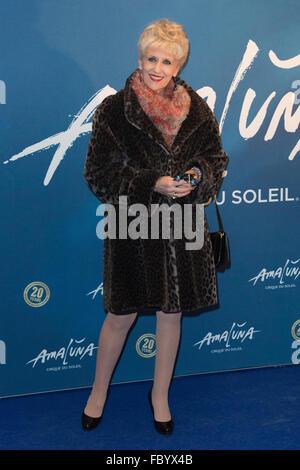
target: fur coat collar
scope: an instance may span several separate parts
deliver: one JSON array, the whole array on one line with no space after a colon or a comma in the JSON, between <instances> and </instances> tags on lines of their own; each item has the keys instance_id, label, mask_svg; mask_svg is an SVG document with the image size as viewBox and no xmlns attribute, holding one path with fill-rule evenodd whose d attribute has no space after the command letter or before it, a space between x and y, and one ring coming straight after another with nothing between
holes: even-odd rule
<instances>
[{"instance_id":1,"label":"fur coat collar","mask_svg":"<svg viewBox=\"0 0 300 470\"><path fill-rule=\"evenodd\" d=\"M124 110L125 116L130 123L145 133L151 138L158 142L165 150L169 155L170 151L166 145L165 141L162 134L152 122L139 104L137 97L132 88L132 83L136 70L128 77L124 90ZM187 118L183 122L179 131L172 145L171 150L179 149L196 129L200 127L203 122L208 118L208 115L203 108L203 100L184 80L179 77L175 77L175 85L182 85L188 92L191 99L190 109Z\"/></svg>"}]
</instances>

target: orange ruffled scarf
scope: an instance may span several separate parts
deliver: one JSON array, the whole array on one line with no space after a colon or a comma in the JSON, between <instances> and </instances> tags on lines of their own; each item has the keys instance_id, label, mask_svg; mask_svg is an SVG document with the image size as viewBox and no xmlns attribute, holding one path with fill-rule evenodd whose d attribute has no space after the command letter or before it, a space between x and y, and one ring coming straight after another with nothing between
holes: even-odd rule
<instances>
[{"instance_id":1,"label":"orange ruffled scarf","mask_svg":"<svg viewBox=\"0 0 300 470\"><path fill-rule=\"evenodd\" d=\"M155 126L161 131L168 146L171 147L174 140L182 124L189 112L191 99L189 94L184 87L180 85L174 86L174 80L170 81L165 90L164 96L162 96L152 90L145 84L140 70L137 70L133 78L132 87L138 99L140 104L144 111L152 121Z\"/></svg>"}]
</instances>

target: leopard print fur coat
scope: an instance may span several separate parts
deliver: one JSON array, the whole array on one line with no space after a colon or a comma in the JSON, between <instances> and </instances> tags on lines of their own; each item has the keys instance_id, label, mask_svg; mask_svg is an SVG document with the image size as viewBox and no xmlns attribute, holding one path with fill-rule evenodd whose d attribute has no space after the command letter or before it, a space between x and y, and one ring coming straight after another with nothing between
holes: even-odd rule
<instances>
[{"instance_id":1,"label":"leopard print fur coat","mask_svg":"<svg viewBox=\"0 0 300 470\"><path fill-rule=\"evenodd\" d=\"M177 76L176 82L186 88L191 98L190 110L170 149L166 144L162 134L142 109L132 87L134 72L127 80L124 89L104 99L94 112L92 127L84 168L84 177L90 190L103 204L112 204L117 208L121 206L119 196L127 196L127 205L138 203L146 205L149 215L153 204L191 204L194 209L196 204L204 204L219 191L222 181L222 175L228 164L229 157L222 147L218 123L207 103L184 81ZM185 243L192 240L185 238L184 231L181 238L174 238L171 231L169 238L162 237L152 238L149 227L149 237L131 238L105 238L103 242L103 306L105 313L126 314L135 312L142 313L161 311L168 313L200 313L208 309L217 308L219 304L216 275L208 224L204 212L204 243L201 249L187 251ZM185 197L174 199L153 190L158 178L165 175L173 176L181 175L195 165L202 170L202 179L198 187ZM194 229L196 213L193 209L192 214ZM117 228L120 214L116 209ZM128 225L135 216L128 216Z\"/></svg>"}]
</instances>

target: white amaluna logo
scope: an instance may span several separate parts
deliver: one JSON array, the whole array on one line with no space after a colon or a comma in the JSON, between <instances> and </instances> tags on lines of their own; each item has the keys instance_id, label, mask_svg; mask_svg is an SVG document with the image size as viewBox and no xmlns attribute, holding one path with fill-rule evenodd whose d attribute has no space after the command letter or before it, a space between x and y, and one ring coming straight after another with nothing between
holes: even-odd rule
<instances>
[{"instance_id":1,"label":"white amaluna logo","mask_svg":"<svg viewBox=\"0 0 300 470\"><path fill-rule=\"evenodd\" d=\"M63 366L64 365L68 364L68 360L74 358L78 358L81 360L87 355L92 356L94 351L97 347L92 343L87 344L83 344L86 338L79 340L74 340L72 337L68 344L66 347L64 346L54 351L48 351L47 349L43 349L36 357L28 361L26 364L32 363L32 367L34 368L38 362L44 364L44 363L52 360L55 361L62 361Z\"/></svg>"},{"instance_id":2,"label":"white amaluna logo","mask_svg":"<svg viewBox=\"0 0 300 470\"><path fill-rule=\"evenodd\" d=\"M91 118L97 106L108 96L116 93L116 90L107 85L92 96L89 102L83 106L75 116L67 130L55 134L27 147L3 162L5 164L36 153L53 146L57 146L44 180L44 186L49 184L57 168L70 148L79 136L91 131L92 125ZM265 141L271 140L275 134L282 117L284 129L288 132L295 133L299 126L300 118L300 105L292 115L293 107L299 99L295 99L298 91L288 91L281 99L276 107L264 137ZM248 123L248 117L256 94L254 90L249 88L245 95L240 115L239 124L240 135L245 139L252 138L258 133L266 118L269 105L276 95L276 91L272 91L250 123ZM254 41L249 40L243 57L234 76L228 92L220 121L220 134L223 127L232 97L245 75L251 67L259 51L258 45ZM281 69L291 69L300 65L300 55L286 60L280 60L274 52L270 49L269 58L273 65ZM207 99L207 103L213 111L216 100L216 92L208 85L196 91L200 96ZM290 153L287 159L292 160L300 149L300 138ZM295 81L291 86L295 89Z\"/></svg>"},{"instance_id":3,"label":"white amaluna logo","mask_svg":"<svg viewBox=\"0 0 300 470\"><path fill-rule=\"evenodd\" d=\"M241 323L237 323L233 322L231 328L222 332L217 333L209 332L200 340L196 342L193 346L197 346L199 350L205 345L208 346L215 345L214 343L222 344L228 349L233 343L238 344L242 343L246 340L252 340L255 333L260 332L259 330L255 330L253 326L247 326L247 322Z\"/></svg>"},{"instance_id":4,"label":"white amaluna logo","mask_svg":"<svg viewBox=\"0 0 300 470\"><path fill-rule=\"evenodd\" d=\"M279 280L279 284L284 284L286 280L295 280L299 277L300 271L299 259L293 260L287 259L284 266L279 266L269 270L266 268L262 268L259 273L255 276L248 280L248 282L253 282L253 286L254 285L259 282L263 283L267 280Z\"/></svg>"}]
</instances>

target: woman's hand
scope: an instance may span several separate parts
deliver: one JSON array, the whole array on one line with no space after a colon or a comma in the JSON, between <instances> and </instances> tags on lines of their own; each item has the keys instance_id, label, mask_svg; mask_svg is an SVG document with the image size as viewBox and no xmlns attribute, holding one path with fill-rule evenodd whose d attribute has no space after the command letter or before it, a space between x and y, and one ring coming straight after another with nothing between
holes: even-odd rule
<instances>
[{"instance_id":1,"label":"woman's hand","mask_svg":"<svg viewBox=\"0 0 300 470\"><path fill-rule=\"evenodd\" d=\"M184 180L176 181L175 182L171 176L161 176L157 181L155 185L154 190L167 196L172 197L175 191L176 193L176 197L184 197L191 193L190 192L196 188L196 186L193 186L189 183Z\"/></svg>"}]
</instances>

